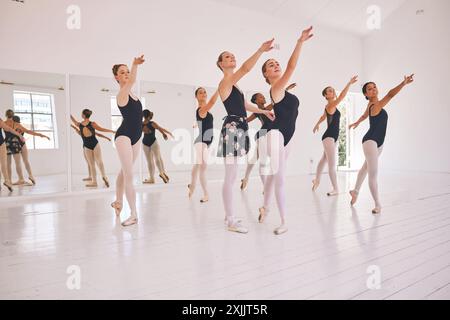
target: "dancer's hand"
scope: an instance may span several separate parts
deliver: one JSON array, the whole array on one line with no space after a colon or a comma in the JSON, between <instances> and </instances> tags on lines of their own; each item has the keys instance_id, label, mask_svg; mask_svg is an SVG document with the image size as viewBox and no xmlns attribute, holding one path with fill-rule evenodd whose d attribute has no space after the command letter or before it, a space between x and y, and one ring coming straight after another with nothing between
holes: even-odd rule
<instances>
[{"instance_id":1,"label":"dancer's hand","mask_svg":"<svg viewBox=\"0 0 450 320\"><path fill-rule=\"evenodd\" d=\"M164 133L163 134L164 141L165 139L167 142L168 138L168 135Z\"/></svg>"},{"instance_id":2,"label":"dancer's hand","mask_svg":"<svg viewBox=\"0 0 450 320\"><path fill-rule=\"evenodd\" d=\"M313 28L312 26L307 29L303 30L300 38L299 38L298 42L304 42L310 39L313 35L312 32Z\"/></svg>"},{"instance_id":3,"label":"dancer's hand","mask_svg":"<svg viewBox=\"0 0 450 320\"><path fill-rule=\"evenodd\" d=\"M288 91L293 89L298 85L295 83L293 83L289 85L286 89Z\"/></svg>"},{"instance_id":4,"label":"dancer's hand","mask_svg":"<svg viewBox=\"0 0 450 320\"><path fill-rule=\"evenodd\" d=\"M349 130L354 129L356 129L359 125L359 123L353 123L355 124L351 124L349 127Z\"/></svg>"},{"instance_id":5,"label":"dancer's hand","mask_svg":"<svg viewBox=\"0 0 450 320\"><path fill-rule=\"evenodd\" d=\"M357 82L358 80L358 76L353 76L349 82L349 84L353 84Z\"/></svg>"},{"instance_id":6,"label":"dancer's hand","mask_svg":"<svg viewBox=\"0 0 450 320\"><path fill-rule=\"evenodd\" d=\"M106 138L107 140L111 142L111 138L107 137Z\"/></svg>"},{"instance_id":7,"label":"dancer's hand","mask_svg":"<svg viewBox=\"0 0 450 320\"><path fill-rule=\"evenodd\" d=\"M413 82L414 80L414 74L409 75L411 76L405 76L404 79L403 84L406 85L407 85Z\"/></svg>"},{"instance_id":8,"label":"dancer's hand","mask_svg":"<svg viewBox=\"0 0 450 320\"><path fill-rule=\"evenodd\" d=\"M134 58L133 64L136 65L140 65L144 63L145 62L144 55L142 55L139 57Z\"/></svg>"},{"instance_id":9,"label":"dancer's hand","mask_svg":"<svg viewBox=\"0 0 450 320\"><path fill-rule=\"evenodd\" d=\"M315 133L319 131L319 125L316 125L313 129L313 133Z\"/></svg>"},{"instance_id":10,"label":"dancer's hand","mask_svg":"<svg viewBox=\"0 0 450 320\"><path fill-rule=\"evenodd\" d=\"M272 121L276 120L275 119L275 114L273 112L266 110L263 113L264 115Z\"/></svg>"},{"instance_id":11,"label":"dancer's hand","mask_svg":"<svg viewBox=\"0 0 450 320\"><path fill-rule=\"evenodd\" d=\"M259 51L263 52L267 52L273 49L273 45L274 39L273 37L272 39L263 43L260 48Z\"/></svg>"}]
</instances>

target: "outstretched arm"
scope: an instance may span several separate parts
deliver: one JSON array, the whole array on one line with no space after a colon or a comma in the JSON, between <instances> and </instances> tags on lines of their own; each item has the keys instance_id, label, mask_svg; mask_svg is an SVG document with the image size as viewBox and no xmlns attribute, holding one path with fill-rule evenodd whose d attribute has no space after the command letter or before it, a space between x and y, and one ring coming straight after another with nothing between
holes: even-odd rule
<instances>
[{"instance_id":1,"label":"outstretched arm","mask_svg":"<svg viewBox=\"0 0 450 320\"><path fill-rule=\"evenodd\" d=\"M168 135L172 138L174 138L171 132L165 129L160 126L155 122L153 122L152 125L154 129L158 130L162 134L164 139L166 140L168 139Z\"/></svg>"},{"instance_id":2,"label":"outstretched arm","mask_svg":"<svg viewBox=\"0 0 450 320\"><path fill-rule=\"evenodd\" d=\"M111 138L110 138L106 136L96 132L95 135L101 138L105 139L109 141L111 141Z\"/></svg>"},{"instance_id":3,"label":"outstretched arm","mask_svg":"<svg viewBox=\"0 0 450 320\"><path fill-rule=\"evenodd\" d=\"M338 98L329 105L331 107L335 107L339 105L345 98L352 84L356 83L358 79L358 76L353 76L355 77L352 77L340 94Z\"/></svg>"},{"instance_id":4,"label":"outstretched arm","mask_svg":"<svg viewBox=\"0 0 450 320\"><path fill-rule=\"evenodd\" d=\"M378 104L380 109L385 107L389 102L391 100L407 85L413 82L414 80L414 74L413 74L409 76L405 76L403 81L397 86L389 91L387 95L381 100L379 104Z\"/></svg>"},{"instance_id":5,"label":"outstretched arm","mask_svg":"<svg viewBox=\"0 0 450 320\"><path fill-rule=\"evenodd\" d=\"M75 130L78 135L81 135L80 132L79 128L72 124L71 127Z\"/></svg>"},{"instance_id":6,"label":"outstretched arm","mask_svg":"<svg viewBox=\"0 0 450 320\"><path fill-rule=\"evenodd\" d=\"M301 36L298 40L293 52L290 58L287 66L285 71L281 77L277 82L272 85L272 95L276 96L280 95L285 89L291 77L297 66L298 61L301 51L304 42L308 41L313 35L312 32L313 26L303 31Z\"/></svg>"},{"instance_id":7,"label":"outstretched arm","mask_svg":"<svg viewBox=\"0 0 450 320\"><path fill-rule=\"evenodd\" d=\"M100 126L95 122L92 122L92 125L94 129L102 132L114 133L116 132L110 129L107 129Z\"/></svg>"},{"instance_id":8,"label":"outstretched arm","mask_svg":"<svg viewBox=\"0 0 450 320\"><path fill-rule=\"evenodd\" d=\"M74 115L70 115L71 120L74 125L78 127L79 127L80 123L81 122L79 122L75 119L76 118L72 116Z\"/></svg>"},{"instance_id":9,"label":"outstretched arm","mask_svg":"<svg viewBox=\"0 0 450 320\"><path fill-rule=\"evenodd\" d=\"M26 128L20 124L18 124L18 128L23 131L23 132L31 135L36 136L50 140L50 138L44 134L38 133L32 130L30 130Z\"/></svg>"},{"instance_id":10,"label":"outstretched arm","mask_svg":"<svg viewBox=\"0 0 450 320\"><path fill-rule=\"evenodd\" d=\"M256 119L257 117L254 113L252 114L246 119L247 123L249 123Z\"/></svg>"},{"instance_id":11,"label":"outstretched arm","mask_svg":"<svg viewBox=\"0 0 450 320\"><path fill-rule=\"evenodd\" d=\"M326 113L324 112L322 116L321 116L313 129L313 133L315 133L319 131L320 124L324 121L326 120Z\"/></svg>"},{"instance_id":12,"label":"outstretched arm","mask_svg":"<svg viewBox=\"0 0 450 320\"><path fill-rule=\"evenodd\" d=\"M272 111L260 109L256 106L252 104L245 101L245 109L250 112L257 114L263 114L271 120L273 121L275 118L275 117Z\"/></svg>"},{"instance_id":13,"label":"outstretched arm","mask_svg":"<svg viewBox=\"0 0 450 320\"><path fill-rule=\"evenodd\" d=\"M130 93L132 88L136 81L137 75L137 67L145 62L144 55L139 56L141 57L134 58L131 69L130 74L129 80L127 84L121 88L117 96L117 102L120 107L127 105Z\"/></svg>"},{"instance_id":14,"label":"outstretched arm","mask_svg":"<svg viewBox=\"0 0 450 320\"><path fill-rule=\"evenodd\" d=\"M370 108L371 104L369 104L366 109L366 110L362 116L354 123L350 125L349 124L349 129L356 129L359 125L361 123L366 120L369 116Z\"/></svg>"},{"instance_id":15,"label":"outstretched arm","mask_svg":"<svg viewBox=\"0 0 450 320\"><path fill-rule=\"evenodd\" d=\"M206 117L207 112L214 106L216 102L219 95L219 93L217 90L205 106L201 107L199 110L200 117L202 118Z\"/></svg>"}]
</instances>

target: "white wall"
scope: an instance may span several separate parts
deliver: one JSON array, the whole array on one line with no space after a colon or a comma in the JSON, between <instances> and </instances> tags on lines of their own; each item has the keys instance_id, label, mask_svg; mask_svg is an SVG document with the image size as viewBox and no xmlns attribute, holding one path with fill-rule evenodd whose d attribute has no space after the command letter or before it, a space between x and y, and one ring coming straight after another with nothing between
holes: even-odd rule
<instances>
[{"instance_id":1,"label":"white wall","mask_svg":"<svg viewBox=\"0 0 450 320\"><path fill-rule=\"evenodd\" d=\"M250 74L238 84L244 91L255 90L268 90L259 68L266 58L275 57L285 66L295 43L306 22L299 20L296 24L274 19L269 16L204 0L188 1L146 1L142 0L128 1L112 1L101 0L93 1L81 0L76 2L81 8L81 30L71 31L66 28L66 8L72 1L37 0L28 2L23 6L10 2L1 2L2 18L0 22L0 38L9 45L0 50L1 67L110 77L111 67L114 63L122 62L129 63L132 57L142 52L146 54L148 60L140 71L140 78L147 81L216 87L222 75L215 65L218 54L227 49L236 54L239 63L252 54L264 40L275 37L281 49L265 55ZM298 130L294 139L289 169L291 173L305 173L311 171L310 159L318 160L322 151L320 134L312 135L312 127L323 110L324 101L320 94L323 87L329 84L341 89L352 75L362 73L362 43L359 37L316 26L315 38L305 45L298 69L292 80L300 86L294 91L300 98L300 113L297 125ZM156 116L163 119L174 117L168 108ZM192 125L193 116L183 122L186 128ZM166 126L173 128L178 122L163 121Z\"/></svg>"},{"instance_id":2,"label":"white wall","mask_svg":"<svg viewBox=\"0 0 450 320\"><path fill-rule=\"evenodd\" d=\"M447 16L450 11L450 0L409 0L384 22L380 31L375 32L364 41L364 66L366 79L376 81L382 95L400 82L405 74L416 73L415 82L398 95L387 108L390 118L383 158L380 165L384 168L400 170L417 170L450 172L450 149L448 141L448 128L450 121L450 109L446 96L450 83L448 79L450 72L450 21ZM415 15L418 9L425 9L424 15Z\"/></svg>"},{"instance_id":3,"label":"white wall","mask_svg":"<svg viewBox=\"0 0 450 320\"><path fill-rule=\"evenodd\" d=\"M0 85L0 118L4 118L5 110L13 108L14 101L12 93L16 90L49 93L54 95L55 110L56 118L56 127L58 135L58 148L49 150L30 150L30 161L32 164L33 174L37 176L44 175L65 174L67 171L67 134L66 95L66 91L57 90L58 87L65 86L65 75L33 72L28 72L0 69L0 80L11 82L16 85ZM15 170L13 170L13 179L15 176Z\"/></svg>"}]
</instances>

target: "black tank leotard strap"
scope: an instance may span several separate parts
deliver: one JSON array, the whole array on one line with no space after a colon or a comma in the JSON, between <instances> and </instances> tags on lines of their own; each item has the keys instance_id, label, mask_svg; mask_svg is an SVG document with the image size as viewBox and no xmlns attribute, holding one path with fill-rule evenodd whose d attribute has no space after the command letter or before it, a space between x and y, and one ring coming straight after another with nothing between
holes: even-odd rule
<instances>
[{"instance_id":1,"label":"black tank leotard strap","mask_svg":"<svg viewBox=\"0 0 450 320\"><path fill-rule=\"evenodd\" d=\"M270 124L262 127L268 131L275 129L280 131L284 138L284 146L287 146L294 134L296 125L296 121L298 116L299 101L297 97L285 90L285 95L283 99L279 102L274 104L273 108L275 115L275 120Z\"/></svg>"},{"instance_id":2,"label":"black tank leotard strap","mask_svg":"<svg viewBox=\"0 0 450 320\"><path fill-rule=\"evenodd\" d=\"M79 125L80 134L83 142L83 147L88 148L86 149L94 150L98 143L98 141L95 135L95 130L93 126L92 127L92 122L89 122L86 126L81 123ZM89 136L85 136L83 131L86 127L91 133L92 134Z\"/></svg>"},{"instance_id":3,"label":"black tank leotard strap","mask_svg":"<svg viewBox=\"0 0 450 320\"><path fill-rule=\"evenodd\" d=\"M326 139L327 138L332 138L336 141L337 141L339 136L340 122L341 114L339 110L337 108L334 114L329 114L326 108L325 107L325 111L327 116L327 129L325 132L322 137L322 141Z\"/></svg>"},{"instance_id":4,"label":"black tank leotard strap","mask_svg":"<svg viewBox=\"0 0 450 320\"><path fill-rule=\"evenodd\" d=\"M154 127L153 126L153 121L151 121L147 123L143 125L143 126L147 128L147 132L144 131L144 135L142 143L146 146L149 147L151 147L156 140L156 131Z\"/></svg>"},{"instance_id":5,"label":"black tank leotard strap","mask_svg":"<svg viewBox=\"0 0 450 320\"><path fill-rule=\"evenodd\" d=\"M373 105L369 107L369 112L370 128L366 134L363 138L363 143L367 141L371 140L376 142L379 149L384 144L387 128L388 118L388 114L384 108L380 112L378 115L374 116L370 115Z\"/></svg>"},{"instance_id":6,"label":"black tank leotard strap","mask_svg":"<svg viewBox=\"0 0 450 320\"><path fill-rule=\"evenodd\" d=\"M121 113L123 117L122 123L116 132L115 139L116 139L120 136L125 136L130 138L132 146L134 145L140 140L142 133L142 124L143 110L140 100L134 100L129 94L129 99L127 105L123 107L118 106Z\"/></svg>"},{"instance_id":7,"label":"black tank leotard strap","mask_svg":"<svg viewBox=\"0 0 450 320\"><path fill-rule=\"evenodd\" d=\"M201 108L197 108L196 111L196 117L197 123L199 130L199 134L194 143L204 143L209 147L211 144L213 140L213 115L209 112L207 112L207 115L203 118L200 117L199 110Z\"/></svg>"}]
</instances>

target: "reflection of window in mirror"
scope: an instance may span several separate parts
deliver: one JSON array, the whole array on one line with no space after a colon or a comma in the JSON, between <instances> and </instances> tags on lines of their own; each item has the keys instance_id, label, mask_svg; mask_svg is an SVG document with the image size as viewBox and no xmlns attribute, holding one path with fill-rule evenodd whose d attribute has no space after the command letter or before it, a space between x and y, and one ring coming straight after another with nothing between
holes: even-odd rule
<instances>
[{"instance_id":1,"label":"reflection of window in mirror","mask_svg":"<svg viewBox=\"0 0 450 320\"><path fill-rule=\"evenodd\" d=\"M25 135L28 149L58 149L58 137L56 125L54 99L53 94L21 91L13 91L14 109L15 114L21 118L21 123L24 127L41 134L48 136L51 140L31 135Z\"/></svg>"}]
</instances>

